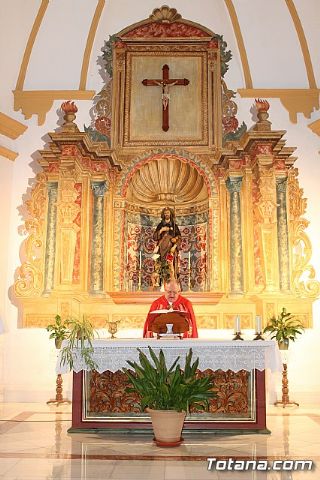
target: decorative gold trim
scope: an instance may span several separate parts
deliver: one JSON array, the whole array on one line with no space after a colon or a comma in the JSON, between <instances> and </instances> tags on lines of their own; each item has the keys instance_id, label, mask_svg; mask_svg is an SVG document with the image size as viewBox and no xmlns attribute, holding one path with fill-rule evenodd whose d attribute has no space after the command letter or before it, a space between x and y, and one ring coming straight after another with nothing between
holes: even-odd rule
<instances>
[{"instance_id":1,"label":"decorative gold trim","mask_svg":"<svg viewBox=\"0 0 320 480\"><path fill-rule=\"evenodd\" d=\"M28 119L34 114L38 114L38 125L40 126L45 122L46 114L52 107L54 100L88 100L92 99L95 94L95 90L34 90L30 91L14 90L14 110L18 111L20 108L26 119Z\"/></svg>"},{"instance_id":2,"label":"decorative gold trim","mask_svg":"<svg viewBox=\"0 0 320 480\"><path fill-rule=\"evenodd\" d=\"M32 28L25 50L16 86L16 90L22 90L24 83L27 70L31 54L35 40L40 28L43 19L50 0L43 0L40 6Z\"/></svg>"},{"instance_id":3,"label":"decorative gold trim","mask_svg":"<svg viewBox=\"0 0 320 480\"><path fill-rule=\"evenodd\" d=\"M198 50L186 52L182 46L181 50L175 51L171 53L165 48L159 51L157 49L140 51L133 50L127 53L125 92L124 123L124 147L128 147L141 146L146 147L151 145L156 146L162 145L169 146L182 146L186 145L191 146L207 146L209 142L208 113L208 84L207 65L208 59L205 51ZM158 138L154 135L144 139L136 139L131 137L130 125L131 103L131 91L132 73L133 69L132 64L133 57L144 57L162 57L186 58L190 57L200 59L201 65L200 69L202 90L201 97L201 132L199 132L198 138L188 137L187 136L168 139L162 138Z\"/></svg>"},{"instance_id":4,"label":"decorative gold trim","mask_svg":"<svg viewBox=\"0 0 320 480\"><path fill-rule=\"evenodd\" d=\"M0 145L0 156L2 156L12 161L14 161L18 155L19 154L7 148Z\"/></svg>"},{"instance_id":5,"label":"decorative gold trim","mask_svg":"<svg viewBox=\"0 0 320 480\"><path fill-rule=\"evenodd\" d=\"M92 20L89 32L84 53L81 71L79 90L86 90L86 86L87 76L90 58L94 40L99 22L101 17L101 15L105 5L105 0L98 0L95 12Z\"/></svg>"},{"instance_id":6,"label":"decorative gold trim","mask_svg":"<svg viewBox=\"0 0 320 480\"><path fill-rule=\"evenodd\" d=\"M162 7L154 9L152 13L149 17L152 21L167 23L171 23L182 19L181 15L179 14L175 8L171 8L166 5L163 5Z\"/></svg>"},{"instance_id":7,"label":"decorative gold trim","mask_svg":"<svg viewBox=\"0 0 320 480\"><path fill-rule=\"evenodd\" d=\"M309 124L308 126L312 131L314 133L319 136L320 136L320 119L317 120Z\"/></svg>"},{"instance_id":8,"label":"decorative gold trim","mask_svg":"<svg viewBox=\"0 0 320 480\"><path fill-rule=\"evenodd\" d=\"M235 8L233 4L232 0L225 0L225 2L232 24L236 38L241 60L245 81L246 88L249 89L253 88L253 85L248 60L243 38L241 31L240 26Z\"/></svg>"},{"instance_id":9,"label":"decorative gold trim","mask_svg":"<svg viewBox=\"0 0 320 480\"><path fill-rule=\"evenodd\" d=\"M3 113L0 112L0 134L1 134L8 137L12 139L15 139L22 135L28 127L27 126L12 118Z\"/></svg>"},{"instance_id":10,"label":"decorative gold trim","mask_svg":"<svg viewBox=\"0 0 320 480\"><path fill-rule=\"evenodd\" d=\"M296 30L303 56L310 88L315 90L317 87L312 64L311 58L307 42L301 22L298 13L294 4L293 0L285 0L290 14Z\"/></svg>"},{"instance_id":11,"label":"decorative gold trim","mask_svg":"<svg viewBox=\"0 0 320 480\"><path fill-rule=\"evenodd\" d=\"M267 98L279 98L283 106L289 113L289 118L292 123L297 123L297 113L303 113L306 118L310 118L311 114L314 109L319 110L319 89L238 89L238 92L242 98L256 98L260 97Z\"/></svg>"}]
</instances>

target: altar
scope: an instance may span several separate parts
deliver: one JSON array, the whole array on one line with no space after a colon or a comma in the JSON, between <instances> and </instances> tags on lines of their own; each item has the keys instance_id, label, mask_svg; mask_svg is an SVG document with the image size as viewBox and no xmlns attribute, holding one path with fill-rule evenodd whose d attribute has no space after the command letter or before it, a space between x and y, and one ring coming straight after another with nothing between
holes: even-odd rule
<instances>
[{"instance_id":1,"label":"altar","mask_svg":"<svg viewBox=\"0 0 320 480\"><path fill-rule=\"evenodd\" d=\"M93 432L122 431L151 431L151 418L139 409L139 399L136 394L126 392L126 376L122 371L122 367L128 367L127 360L138 361L138 348L148 355L149 344L157 354L161 348L164 352L168 367L172 364L176 357L180 355L180 364L182 369L186 353L192 348L194 359L199 357L199 375L213 375L216 398L210 400L209 411L191 412L186 418L185 429L195 431L219 431L257 433L270 433L266 424L266 399L265 370L269 368L272 373L283 369L277 344L273 341L219 341L200 339L170 340L140 339L125 339L121 340L95 340L93 358L98 366L97 371L89 371L76 351L73 371L72 426L69 432L89 431ZM66 373L67 369L61 366L58 357L57 373Z\"/></svg>"}]
</instances>

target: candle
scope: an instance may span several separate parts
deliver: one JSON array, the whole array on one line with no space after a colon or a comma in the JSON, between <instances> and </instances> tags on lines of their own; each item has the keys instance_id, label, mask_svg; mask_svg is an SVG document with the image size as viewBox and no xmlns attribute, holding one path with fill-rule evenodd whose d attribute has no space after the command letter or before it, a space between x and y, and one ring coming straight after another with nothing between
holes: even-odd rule
<instances>
[{"instance_id":1,"label":"candle","mask_svg":"<svg viewBox=\"0 0 320 480\"><path fill-rule=\"evenodd\" d=\"M235 332L237 333L241 331L240 326L240 317L238 314L235 319Z\"/></svg>"},{"instance_id":2,"label":"candle","mask_svg":"<svg viewBox=\"0 0 320 480\"><path fill-rule=\"evenodd\" d=\"M189 250L188 255L188 270L190 270L191 266L191 253Z\"/></svg>"},{"instance_id":3,"label":"candle","mask_svg":"<svg viewBox=\"0 0 320 480\"><path fill-rule=\"evenodd\" d=\"M142 253L140 250L139 255L139 268L141 271L142 263Z\"/></svg>"},{"instance_id":4,"label":"candle","mask_svg":"<svg viewBox=\"0 0 320 480\"><path fill-rule=\"evenodd\" d=\"M261 316L257 315L256 316L255 320L256 326L256 333L261 333Z\"/></svg>"}]
</instances>

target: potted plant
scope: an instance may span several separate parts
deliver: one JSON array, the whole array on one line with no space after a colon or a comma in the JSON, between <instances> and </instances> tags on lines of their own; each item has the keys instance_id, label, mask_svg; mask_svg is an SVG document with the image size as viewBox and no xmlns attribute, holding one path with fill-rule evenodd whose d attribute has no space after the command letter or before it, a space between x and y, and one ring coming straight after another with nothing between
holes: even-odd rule
<instances>
[{"instance_id":1,"label":"potted plant","mask_svg":"<svg viewBox=\"0 0 320 480\"><path fill-rule=\"evenodd\" d=\"M61 349L60 362L61 366L67 364L71 371L74 365L74 350L78 352L89 369L92 370L96 369L97 365L93 360L92 355L94 351L92 343L94 337L95 331L91 323L84 314L81 319L76 318L72 318L66 321L69 331L67 339L67 344Z\"/></svg>"},{"instance_id":2,"label":"potted plant","mask_svg":"<svg viewBox=\"0 0 320 480\"><path fill-rule=\"evenodd\" d=\"M284 350L288 349L290 340L295 341L297 335L303 334L304 328L300 320L294 318L294 315L286 311L286 308L282 308L281 312L278 316L274 316L270 319L268 325L264 328L264 333L271 332L271 339L276 339L278 343L280 349Z\"/></svg>"},{"instance_id":3,"label":"potted plant","mask_svg":"<svg viewBox=\"0 0 320 480\"><path fill-rule=\"evenodd\" d=\"M208 377L198 377L197 372L199 361L198 357L192 364L192 349L190 349L186 356L184 369L182 370L179 363L180 356L176 358L170 368L167 367L164 354L161 349L158 357L149 345L149 353L152 361L138 348L140 365L136 362L126 361L132 369L122 368L131 386L126 390L137 392L140 397L140 405L141 411L147 410L151 417L156 443L162 446L175 446L181 443L181 434L186 413L190 411L190 406L194 409L207 409L209 404L208 400L216 395L213 389L212 379Z\"/></svg>"},{"instance_id":4,"label":"potted plant","mask_svg":"<svg viewBox=\"0 0 320 480\"><path fill-rule=\"evenodd\" d=\"M62 320L60 315L57 314L55 317L55 322L51 324L49 324L46 328L47 331L50 332L49 339L54 339L56 348L59 349L61 348L62 341L68 338L69 332L68 325L68 321L64 321Z\"/></svg>"}]
</instances>

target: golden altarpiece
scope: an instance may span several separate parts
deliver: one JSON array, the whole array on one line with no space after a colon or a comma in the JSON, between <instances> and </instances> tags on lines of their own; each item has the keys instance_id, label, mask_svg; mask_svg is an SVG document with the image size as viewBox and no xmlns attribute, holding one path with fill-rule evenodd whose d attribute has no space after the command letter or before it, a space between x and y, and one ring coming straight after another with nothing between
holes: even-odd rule
<instances>
[{"instance_id":1,"label":"golden altarpiece","mask_svg":"<svg viewBox=\"0 0 320 480\"><path fill-rule=\"evenodd\" d=\"M160 294L152 285L154 243L152 234L164 206L173 207L182 235L179 263L181 283L186 296L193 301L199 329L233 328L235 314L240 314L242 328L254 328L254 315L261 314L264 322L284 306L302 320L305 326L312 326L312 302L318 295L319 287L310 264L311 245L304 231L308 222L303 217L307 204L298 182L298 172L294 165L293 148L285 146L284 131L274 131L268 118L268 102L256 99L257 120L248 131L244 124L239 126L233 92L227 88L224 78L231 55L222 37L199 25L183 19L174 9L163 7L154 11L148 19L126 28L106 42L103 55L108 75L104 88L96 96L92 110L93 124L82 133L76 124L76 106L70 102L63 103L64 124L50 135L51 142L40 152L42 172L37 174L31 196L25 203L28 211L25 227L28 236L24 243L24 258L14 283L23 327L45 327L57 312L63 316L86 314L96 327L104 327L107 321L120 322L120 329L142 328L151 300Z\"/></svg>"}]
</instances>

